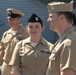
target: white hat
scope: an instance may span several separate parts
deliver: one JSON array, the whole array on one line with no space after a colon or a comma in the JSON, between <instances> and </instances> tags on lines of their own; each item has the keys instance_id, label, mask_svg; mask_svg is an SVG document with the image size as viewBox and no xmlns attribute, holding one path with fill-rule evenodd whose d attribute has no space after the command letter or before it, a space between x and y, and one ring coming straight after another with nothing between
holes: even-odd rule
<instances>
[{"instance_id":1,"label":"white hat","mask_svg":"<svg viewBox=\"0 0 76 75\"><path fill-rule=\"evenodd\" d=\"M8 8L8 10L7 8L8 18L14 18L24 16L24 13L18 10L12 8Z\"/></svg>"}]
</instances>

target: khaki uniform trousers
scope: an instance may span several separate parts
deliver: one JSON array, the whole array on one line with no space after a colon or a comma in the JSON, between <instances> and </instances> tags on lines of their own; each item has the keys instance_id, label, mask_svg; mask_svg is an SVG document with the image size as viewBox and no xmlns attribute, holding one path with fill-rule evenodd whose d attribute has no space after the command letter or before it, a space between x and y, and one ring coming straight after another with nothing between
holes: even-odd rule
<instances>
[{"instance_id":1,"label":"khaki uniform trousers","mask_svg":"<svg viewBox=\"0 0 76 75\"><path fill-rule=\"evenodd\" d=\"M11 68L4 60L1 71L1 75L11 75Z\"/></svg>"}]
</instances>

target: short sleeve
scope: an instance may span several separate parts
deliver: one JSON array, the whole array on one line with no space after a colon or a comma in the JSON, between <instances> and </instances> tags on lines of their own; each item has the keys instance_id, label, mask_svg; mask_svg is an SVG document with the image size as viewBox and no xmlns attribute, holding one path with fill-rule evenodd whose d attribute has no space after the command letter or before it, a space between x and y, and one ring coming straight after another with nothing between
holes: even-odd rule
<instances>
[{"instance_id":1,"label":"short sleeve","mask_svg":"<svg viewBox=\"0 0 76 75\"><path fill-rule=\"evenodd\" d=\"M70 41L64 44L66 45L64 45L60 58L61 56L60 63L60 69L63 70L67 68L72 68L75 72L76 70L76 41Z\"/></svg>"},{"instance_id":2,"label":"short sleeve","mask_svg":"<svg viewBox=\"0 0 76 75\"><path fill-rule=\"evenodd\" d=\"M15 66L20 67L20 58L19 54L20 44L22 43L18 42L15 47L11 60L9 64L11 66Z\"/></svg>"},{"instance_id":3,"label":"short sleeve","mask_svg":"<svg viewBox=\"0 0 76 75\"><path fill-rule=\"evenodd\" d=\"M1 51L5 49L3 41L5 36L6 36L6 32L5 32L2 37L0 44L0 51Z\"/></svg>"},{"instance_id":4,"label":"short sleeve","mask_svg":"<svg viewBox=\"0 0 76 75\"><path fill-rule=\"evenodd\" d=\"M4 50L4 46L3 42L0 42L0 51Z\"/></svg>"}]
</instances>

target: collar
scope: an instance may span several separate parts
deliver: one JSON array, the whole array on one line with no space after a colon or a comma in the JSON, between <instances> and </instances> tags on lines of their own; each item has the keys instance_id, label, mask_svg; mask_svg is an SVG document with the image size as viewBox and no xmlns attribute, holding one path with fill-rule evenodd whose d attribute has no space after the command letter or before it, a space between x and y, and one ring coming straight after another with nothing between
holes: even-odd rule
<instances>
[{"instance_id":1,"label":"collar","mask_svg":"<svg viewBox=\"0 0 76 75\"><path fill-rule=\"evenodd\" d=\"M25 42L24 40L25 44L30 44L31 43L30 38L29 36L26 40L25 38ZM42 39L38 42L44 45L46 44L45 40L46 41L43 37L40 38Z\"/></svg>"},{"instance_id":2,"label":"collar","mask_svg":"<svg viewBox=\"0 0 76 75\"><path fill-rule=\"evenodd\" d=\"M71 27L69 28L59 37L58 41L60 41L60 42L66 38L67 36L68 35L74 31L74 29L75 28Z\"/></svg>"},{"instance_id":3,"label":"collar","mask_svg":"<svg viewBox=\"0 0 76 75\"><path fill-rule=\"evenodd\" d=\"M20 29L18 30L16 34L22 34L24 31L24 27L21 25ZM11 29L13 28L9 29L10 30L6 33L14 35L14 31Z\"/></svg>"}]
</instances>

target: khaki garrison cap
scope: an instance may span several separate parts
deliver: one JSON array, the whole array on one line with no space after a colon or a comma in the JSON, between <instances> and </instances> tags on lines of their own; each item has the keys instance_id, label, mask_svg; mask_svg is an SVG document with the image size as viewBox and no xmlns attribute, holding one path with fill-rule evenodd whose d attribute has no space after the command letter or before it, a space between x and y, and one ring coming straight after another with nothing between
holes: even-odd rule
<instances>
[{"instance_id":1,"label":"khaki garrison cap","mask_svg":"<svg viewBox=\"0 0 76 75\"><path fill-rule=\"evenodd\" d=\"M8 16L7 18L14 18L24 16L24 13L18 10L12 8L8 8L7 10Z\"/></svg>"},{"instance_id":2,"label":"khaki garrison cap","mask_svg":"<svg viewBox=\"0 0 76 75\"><path fill-rule=\"evenodd\" d=\"M47 8L48 6L48 11L49 13L60 12L73 12L73 3L75 2L71 1L70 3L60 2L54 2L48 3Z\"/></svg>"}]
</instances>

